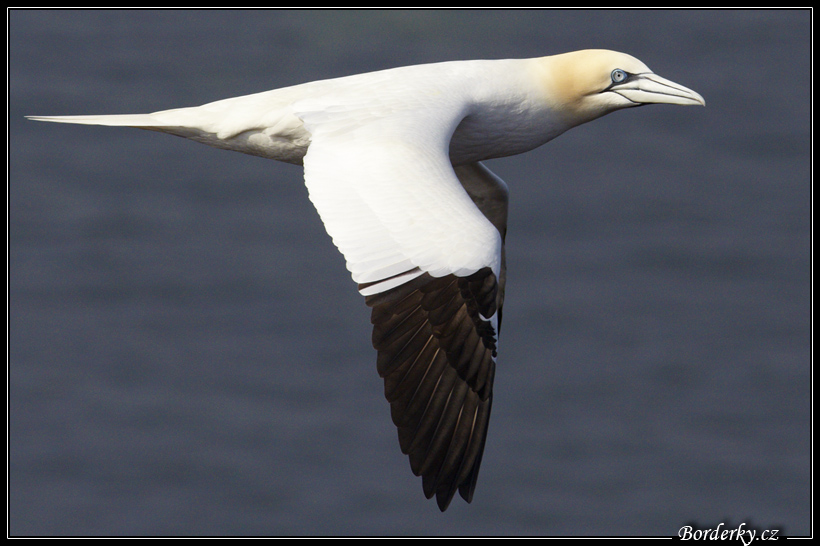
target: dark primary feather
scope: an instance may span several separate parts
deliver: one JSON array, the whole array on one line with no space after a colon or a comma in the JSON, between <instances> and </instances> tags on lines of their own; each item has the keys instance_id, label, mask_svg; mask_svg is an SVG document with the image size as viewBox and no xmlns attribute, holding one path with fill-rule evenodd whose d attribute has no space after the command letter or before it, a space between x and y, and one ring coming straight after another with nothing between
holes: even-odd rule
<instances>
[{"instance_id":1,"label":"dark primary feather","mask_svg":"<svg viewBox=\"0 0 820 546\"><path fill-rule=\"evenodd\" d=\"M436 497L439 508L444 512L457 490L468 503L472 500L484 447L492 402L492 387L495 370L496 333L489 320L499 309L499 283L489 267L467 277L448 276L435 278L426 273L404 285L366 298L367 305L372 307L373 343L378 352L377 370L385 382L385 395L390 403L393 422L397 426L401 451L409 456L412 471L423 478L423 488L426 498Z\"/></svg>"}]
</instances>

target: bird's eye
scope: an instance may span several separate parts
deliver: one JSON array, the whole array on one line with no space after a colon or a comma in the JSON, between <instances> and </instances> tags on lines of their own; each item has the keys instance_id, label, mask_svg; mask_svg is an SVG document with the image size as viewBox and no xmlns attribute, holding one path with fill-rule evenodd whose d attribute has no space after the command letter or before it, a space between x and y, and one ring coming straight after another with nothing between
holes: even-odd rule
<instances>
[{"instance_id":1,"label":"bird's eye","mask_svg":"<svg viewBox=\"0 0 820 546\"><path fill-rule=\"evenodd\" d=\"M627 78L627 74L624 70L620 69L614 69L611 74L611 79L613 83L621 83Z\"/></svg>"}]
</instances>

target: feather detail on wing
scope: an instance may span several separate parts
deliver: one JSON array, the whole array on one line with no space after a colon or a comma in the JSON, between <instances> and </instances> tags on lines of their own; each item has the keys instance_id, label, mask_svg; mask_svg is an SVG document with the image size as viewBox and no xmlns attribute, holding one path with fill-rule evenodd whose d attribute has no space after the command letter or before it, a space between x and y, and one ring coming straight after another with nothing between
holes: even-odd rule
<instances>
[{"instance_id":1,"label":"feather detail on wing","mask_svg":"<svg viewBox=\"0 0 820 546\"><path fill-rule=\"evenodd\" d=\"M373 344L378 351L377 370L385 382L385 395L391 405L391 416L398 429L401 451L408 455L413 473L422 476L425 496L430 499L435 494L440 510L445 511L457 490L468 503L472 500L484 447L492 402L492 386L495 372L496 330L493 325L497 310L498 284L495 276L488 267L466 277L451 275L435 278L426 273L391 290L367 297L365 302L372 308Z\"/></svg>"},{"instance_id":2,"label":"feather detail on wing","mask_svg":"<svg viewBox=\"0 0 820 546\"><path fill-rule=\"evenodd\" d=\"M363 295L373 294L399 284L394 277L417 269L416 273L428 272L435 277L451 274L466 276L488 266L497 274L500 270L501 235L474 204L456 176L447 154L449 139L460 118L451 112L449 120L442 112L426 112L422 113L402 113L358 125L342 122L334 123L334 117L324 112L298 112L311 136L311 143L304 161L306 186L328 232L343 255L355 282L369 286L362 290ZM400 280L409 281L413 274ZM385 284L372 284L385 280Z\"/></svg>"},{"instance_id":3,"label":"feather detail on wing","mask_svg":"<svg viewBox=\"0 0 820 546\"><path fill-rule=\"evenodd\" d=\"M377 368L384 381L402 452L409 456L412 472L422 477L425 496L436 496L439 508L444 511L457 491L469 502L473 494L482 457L491 408L497 337L504 282L503 235L506 229L506 185L479 163L453 169L448 156L449 139L462 117L461 112L404 112L353 123L346 122L343 112L312 111L304 106L296 111L311 136L310 146L304 160L306 186L329 234L346 259L347 265L372 311L373 343L378 352Z\"/></svg>"}]
</instances>

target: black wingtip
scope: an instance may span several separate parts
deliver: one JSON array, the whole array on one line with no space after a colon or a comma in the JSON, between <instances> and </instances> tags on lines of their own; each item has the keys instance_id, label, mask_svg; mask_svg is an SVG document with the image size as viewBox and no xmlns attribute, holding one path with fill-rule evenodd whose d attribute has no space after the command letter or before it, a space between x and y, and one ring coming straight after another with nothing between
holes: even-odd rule
<instances>
[{"instance_id":1,"label":"black wingtip","mask_svg":"<svg viewBox=\"0 0 820 546\"><path fill-rule=\"evenodd\" d=\"M398 428L400 450L409 456L411 469L416 476L421 476L424 495L429 499L435 496L440 512L446 511L457 492L468 502L472 500L485 442L492 399L491 392L495 368L494 360L496 333L486 317L496 312L498 289L495 277L488 268L468 277L451 275L435 278L426 273L406 283L384 292L366 297L366 304L372 307L373 343L378 352L377 369L385 382L385 396L390 403L392 420Z\"/></svg>"},{"instance_id":2,"label":"black wingtip","mask_svg":"<svg viewBox=\"0 0 820 546\"><path fill-rule=\"evenodd\" d=\"M454 496L454 492L443 491L436 494L436 501L439 508L441 512L445 512L449 506Z\"/></svg>"}]
</instances>

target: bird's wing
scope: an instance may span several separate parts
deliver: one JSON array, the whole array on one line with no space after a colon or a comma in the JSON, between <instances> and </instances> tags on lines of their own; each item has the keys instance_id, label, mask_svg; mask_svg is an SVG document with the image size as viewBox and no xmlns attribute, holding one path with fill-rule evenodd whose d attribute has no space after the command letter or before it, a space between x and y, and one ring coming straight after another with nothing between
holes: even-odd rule
<instances>
[{"instance_id":1,"label":"bird's wing","mask_svg":"<svg viewBox=\"0 0 820 546\"><path fill-rule=\"evenodd\" d=\"M306 186L330 236L347 260L347 265L357 283L372 285L362 291L364 295L382 291L397 283L385 280L398 274L417 269L437 277L449 274L468 275L488 266L499 272L500 234L474 204L458 180L448 157L449 141L458 119L446 119L447 112L403 113L376 119L358 125L346 116L333 113L296 111L310 134L311 143L304 161Z\"/></svg>"},{"instance_id":2,"label":"bird's wing","mask_svg":"<svg viewBox=\"0 0 820 546\"><path fill-rule=\"evenodd\" d=\"M492 399L498 321L499 281L502 277L502 235L475 204L452 167L448 155L449 140L461 117L457 111L399 113L357 124L343 114L305 108L296 112L311 135L311 144L304 160L306 184L313 202L372 311L373 343L378 352L377 369L382 377L403 452L409 455L412 472L423 477L423 490L428 499L435 495L440 509L445 510L457 489L467 501L471 500L482 455Z\"/></svg>"}]
</instances>

